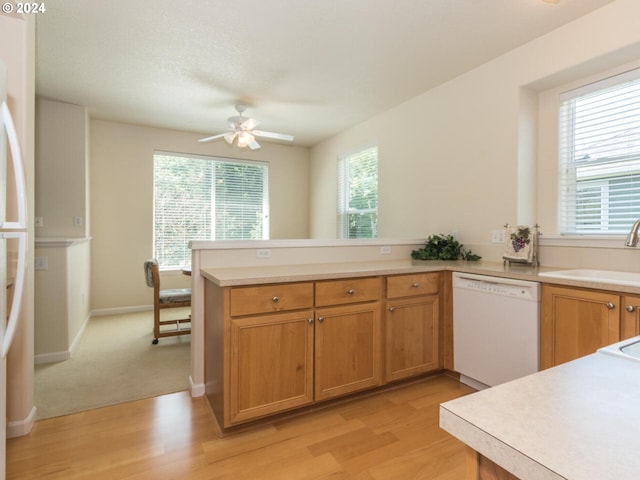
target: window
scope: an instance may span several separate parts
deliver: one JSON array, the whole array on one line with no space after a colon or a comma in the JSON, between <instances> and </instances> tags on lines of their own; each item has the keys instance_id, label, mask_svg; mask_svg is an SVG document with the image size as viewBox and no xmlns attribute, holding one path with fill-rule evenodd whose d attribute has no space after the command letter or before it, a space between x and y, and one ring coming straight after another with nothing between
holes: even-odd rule
<instances>
[{"instance_id":1,"label":"window","mask_svg":"<svg viewBox=\"0 0 640 480\"><path fill-rule=\"evenodd\" d=\"M338 237L347 239L360 238L377 238L378 210L378 158L377 147L372 147L352 154L340 156L338 160Z\"/></svg>"},{"instance_id":2,"label":"window","mask_svg":"<svg viewBox=\"0 0 640 480\"><path fill-rule=\"evenodd\" d=\"M560 192L559 213L560 234L579 234L614 235L627 233L636 219L640 217L640 70L635 70L562 94L560 100Z\"/></svg>"},{"instance_id":3,"label":"window","mask_svg":"<svg viewBox=\"0 0 640 480\"><path fill-rule=\"evenodd\" d=\"M153 244L154 256L162 268L177 268L190 263L191 253L187 243L191 240L218 240L267 239L269 234L268 223L268 168L267 163L228 159L155 152L154 157L154 233Z\"/></svg>"}]
</instances>

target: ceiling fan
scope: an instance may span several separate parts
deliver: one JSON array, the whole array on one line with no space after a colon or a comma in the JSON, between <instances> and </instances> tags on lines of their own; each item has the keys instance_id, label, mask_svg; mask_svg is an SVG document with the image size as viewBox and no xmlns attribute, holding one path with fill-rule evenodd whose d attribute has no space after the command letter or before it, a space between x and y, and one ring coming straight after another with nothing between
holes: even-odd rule
<instances>
[{"instance_id":1,"label":"ceiling fan","mask_svg":"<svg viewBox=\"0 0 640 480\"><path fill-rule=\"evenodd\" d=\"M230 131L225 133L204 138L197 140L200 142L207 142L223 138L231 145L237 137L237 146L241 148L248 146L252 151L261 147L254 137L262 137L288 141L293 141L294 137L291 135L255 130L260 121L248 117L244 117L243 114L247 107L241 103L235 106L239 115L230 117L228 119Z\"/></svg>"}]
</instances>

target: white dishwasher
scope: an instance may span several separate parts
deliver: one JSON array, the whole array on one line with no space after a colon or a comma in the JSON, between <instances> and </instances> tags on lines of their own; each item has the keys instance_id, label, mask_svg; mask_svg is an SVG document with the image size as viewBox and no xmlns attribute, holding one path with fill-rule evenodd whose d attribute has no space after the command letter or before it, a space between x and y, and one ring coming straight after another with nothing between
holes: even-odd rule
<instances>
[{"instance_id":1,"label":"white dishwasher","mask_svg":"<svg viewBox=\"0 0 640 480\"><path fill-rule=\"evenodd\" d=\"M460 381L478 389L493 386L539 371L539 320L540 292L539 283L498 277L454 272L452 276L453 280L453 324L454 370L461 374Z\"/></svg>"}]
</instances>

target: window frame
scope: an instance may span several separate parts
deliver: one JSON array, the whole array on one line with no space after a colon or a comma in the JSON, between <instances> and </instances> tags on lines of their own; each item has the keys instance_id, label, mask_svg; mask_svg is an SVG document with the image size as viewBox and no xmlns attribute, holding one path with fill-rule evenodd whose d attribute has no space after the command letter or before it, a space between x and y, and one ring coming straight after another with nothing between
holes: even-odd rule
<instances>
[{"instance_id":1,"label":"window frame","mask_svg":"<svg viewBox=\"0 0 640 480\"><path fill-rule=\"evenodd\" d=\"M269 177L270 163L266 161L196 154L154 150L153 155L152 196L152 256L158 259L162 271L171 271L178 270L191 262L190 254L186 255L181 265L167 265L158 258L158 244L156 228L156 213L157 209L156 200L157 195L156 184L156 163L158 155L189 160L212 162L209 204L210 206L209 214L211 218L208 238L191 238L187 240L211 241L216 239L216 203L215 188L217 171L215 167L216 163L248 165L255 165L263 168L262 177L262 213L261 238L252 240L268 240L270 235ZM232 241L241 239L223 239Z\"/></svg>"},{"instance_id":2,"label":"window frame","mask_svg":"<svg viewBox=\"0 0 640 480\"><path fill-rule=\"evenodd\" d=\"M367 145L356 150L338 155L337 164L337 227L336 231L338 239L349 239L378 238L379 178L379 150L377 145ZM376 168L376 192L375 194L376 204L375 208L369 208L363 209L351 208L349 203L350 195L349 181L351 177L351 166L350 161L359 156L371 150L375 150ZM375 230L374 235L365 237L359 236L354 237L350 236L350 219L352 215L370 215L375 213Z\"/></svg>"},{"instance_id":3,"label":"window frame","mask_svg":"<svg viewBox=\"0 0 640 480\"><path fill-rule=\"evenodd\" d=\"M520 96L536 98L532 104L522 103L520 109L520 122L531 125L532 133L537 139L531 153L536 157L536 183L535 214L541 229L540 246L556 247L624 249L624 235L560 235L559 230L559 121L560 95L568 90L576 89L631 70L640 68L640 60L629 60L628 62L616 65L603 70L601 64L594 64L590 66L538 79L520 87Z\"/></svg>"},{"instance_id":4,"label":"window frame","mask_svg":"<svg viewBox=\"0 0 640 480\"><path fill-rule=\"evenodd\" d=\"M637 93L640 89L640 69L636 68L618 74L609 76L560 93L558 100L558 201L558 231L560 235L601 236L624 235L634 220L625 219L625 214L640 218L640 212L626 210L634 208L640 189L634 186L634 176L640 175L640 145L632 144L636 151L630 154L629 150L612 143L619 140L617 133L622 132L620 125L626 125L628 120L638 124L638 115L633 113L636 109L624 110L636 103ZM629 184L631 193L616 195L614 184L621 180ZM577 107L581 104L593 111L578 118ZM632 86L634 96L630 99L619 94L628 86ZM591 210L580 208L581 201L590 202L596 207ZM620 220L628 220L629 226L621 226ZM584 158L575 149L583 147ZM585 123L579 131L577 125L578 121ZM624 102L617 110L611 106ZM627 138L635 141L636 134ZM589 148L584 150L589 143Z\"/></svg>"}]
</instances>

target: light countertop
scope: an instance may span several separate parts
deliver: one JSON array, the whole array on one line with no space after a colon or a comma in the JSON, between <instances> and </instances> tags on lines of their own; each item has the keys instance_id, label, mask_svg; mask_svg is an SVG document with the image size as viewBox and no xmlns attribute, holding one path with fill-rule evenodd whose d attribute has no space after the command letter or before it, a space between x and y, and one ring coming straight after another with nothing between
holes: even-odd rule
<instances>
[{"instance_id":1,"label":"light countertop","mask_svg":"<svg viewBox=\"0 0 640 480\"><path fill-rule=\"evenodd\" d=\"M596 353L586 357L516 380L442 404L440 408L440 426L477 451L523 480L533 479L634 480L640 477L640 362Z\"/></svg>"},{"instance_id":2,"label":"light countertop","mask_svg":"<svg viewBox=\"0 0 640 480\"><path fill-rule=\"evenodd\" d=\"M501 262L479 261L422 261L409 259L398 260L359 262L327 263L294 264L236 267L209 267L200 269L200 274L208 280L221 287L251 285L288 282L308 281L354 277L403 274L436 271L453 271L480 274L555 284L590 288L635 294L640 294L640 288L631 286L607 284L590 281L575 280L538 276L542 272L568 269L564 267L535 267L519 264L505 265Z\"/></svg>"}]
</instances>

